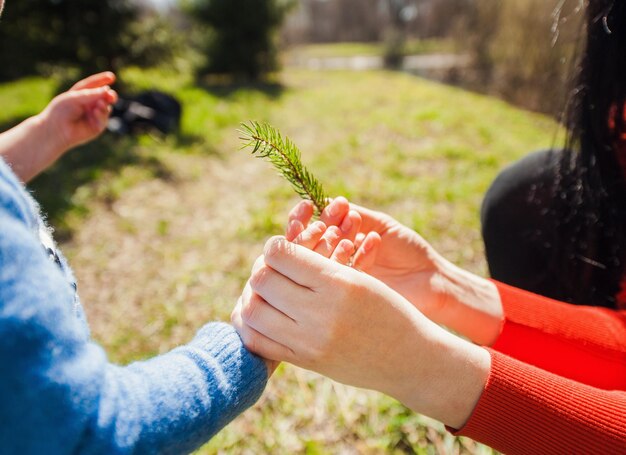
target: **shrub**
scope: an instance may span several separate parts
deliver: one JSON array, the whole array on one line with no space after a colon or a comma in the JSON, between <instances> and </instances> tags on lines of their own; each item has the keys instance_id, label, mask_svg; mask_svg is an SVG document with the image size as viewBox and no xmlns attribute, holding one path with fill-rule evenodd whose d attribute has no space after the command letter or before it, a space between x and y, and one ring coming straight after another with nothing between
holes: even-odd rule
<instances>
[{"instance_id":1,"label":"shrub","mask_svg":"<svg viewBox=\"0 0 626 455\"><path fill-rule=\"evenodd\" d=\"M204 73L228 74L240 79L253 80L261 79L278 68L277 49L277 32L291 6L296 2L292 0L189 0L187 9L193 17L204 26L205 34L205 50L207 54L207 65L200 71Z\"/></svg>"}]
</instances>

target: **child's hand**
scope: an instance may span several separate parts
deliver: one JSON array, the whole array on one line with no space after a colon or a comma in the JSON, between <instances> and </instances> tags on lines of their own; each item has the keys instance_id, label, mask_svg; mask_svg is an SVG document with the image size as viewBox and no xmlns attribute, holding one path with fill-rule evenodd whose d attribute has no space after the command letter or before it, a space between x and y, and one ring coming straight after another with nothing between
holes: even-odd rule
<instances>
[{"instance_id":1,"label":"child's hand","mask_svg":"<svg viewBox=\"0 0 626 455\"><path fill-rule=\"evenodd\" d=\"M115 82L115 75L110 72L104 72L89 77L78 82L70 90L55 97L40 115L46 131L48 139L55 144L56 153L60 155L68 150L91 140L100 135L106 127L111 109L111 105L117 101L117 93L109 87Z\"/></svg>"}]
</instances>

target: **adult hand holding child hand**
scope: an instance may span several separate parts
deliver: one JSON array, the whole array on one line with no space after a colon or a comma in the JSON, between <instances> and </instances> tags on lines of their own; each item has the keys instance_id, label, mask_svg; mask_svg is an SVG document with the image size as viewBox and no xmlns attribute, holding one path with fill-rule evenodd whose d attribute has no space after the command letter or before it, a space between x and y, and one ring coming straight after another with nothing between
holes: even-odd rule
<instances>
[{"instance_id":1,"label":"adult hand holding child hand","mask_svg":"<svg viewBox=\"0 0 626 455\"><path fill-rule=\"evenodd\" d=\"M350 240L342 238L340 229L334 226L328 228L323 222L319 221L312 224L305 229L292 230L294 244L298 244L338 263L347 264L354 252L354 245ZM231 315L231 321L240 333L243 340L249 344L253 344L258 334L253 328L245 325L242 315L243 302L252 302L261 299L253 290L249 279L244 288L242 295L239 299L236 306ZM255 262L252 269L252 277L263 273L266 267L264 255L260 255ZM274 372L279 363L279 358L264 356L269 375ZM356 216L355 223L360 224L360 217Z\"/></svg>"},{"instance_id":2,"label":"adult hand holding child hand","mask_svg":"<svg viewBox=\"0 0 626 455\"><path fill-rule=\"evenodd\" d=\"M431 320L444 325L462 334L478 344L491 345L499 335L503 314L499 293L492 282L467 272L451 263L442 256L416 232L400 223L387 214L349 203L344 197L338 197L332 201L322 213L320 219L329 226L343 226L347 219L359 219L358 223L346 222L354 228L343 234L354 241L357 249L352 261L353 267L375 277L400 294ZM287 238L309 224L314 209L309 201L302 201L292 209L289 215Z\"/></svg>"},{"instance_id":3,"label":"adult hand holding child hand","mask_svg":"<svg viewBox=\"0 0 626 455\"><path fill-rule=\"evenodd\" d=\"M377 390L393 396L412 408L455 427L462 426L471 413L482 391L489 371L490 359L488 352L445 331L429 320L402 296L380 281L343 264L346 260L332 261L310 249L315 242L291 243L284 237L274 237L267 242L263 255L256 262L247 286L233 314L233 322L248 349L272 361L285 360L302 367L313 370L345 383ZM341 231L355 237L361 228L360 214L356 212L352 220L358 228ZM288 229L288 237L292 237L306 225L291 222ZM331 203L329 213L321 216L328 221L336 214ZM317 221L312 226L326 226ZM340 200L339 206L348 202Z\"/></svg>"}]
</instances>

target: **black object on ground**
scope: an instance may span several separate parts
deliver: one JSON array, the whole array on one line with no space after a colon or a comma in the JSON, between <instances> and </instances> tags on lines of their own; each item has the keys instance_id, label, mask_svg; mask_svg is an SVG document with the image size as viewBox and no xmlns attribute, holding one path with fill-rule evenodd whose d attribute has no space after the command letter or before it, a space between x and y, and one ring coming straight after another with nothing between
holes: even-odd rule
<instances>
[{"instance_id":1,"label":"black object on ground","mask_svg":"<svg viewBox=\"0 0 626 455\"><path fill-rule=\"evenodd\" d=\"M108 124L108 130L114 133L122 135L156 131L166 135L176 132L179 128L182 111L182 107L179 101L171 95L157 91L146 91L132 97L120 97L118 101L114 106Z\"/></svg>"}]
</instances>

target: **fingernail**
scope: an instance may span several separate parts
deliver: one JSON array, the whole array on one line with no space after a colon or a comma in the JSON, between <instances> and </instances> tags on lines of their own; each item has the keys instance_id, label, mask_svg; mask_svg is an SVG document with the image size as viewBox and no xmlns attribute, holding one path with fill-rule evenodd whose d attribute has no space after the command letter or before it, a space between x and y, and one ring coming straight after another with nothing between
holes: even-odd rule
<instances>
[{"instance_id":1,"label":"fingernail","mask_svg":"<svg viewBox=\"0 0 626 455\"><path fill-rule=\"evenodd\" d=\"M352 229L353 225L353 223L349 215L344 218L344 219L341 226L341 231L345 234L346 234Z\"/></svg>"}]
</instances>

